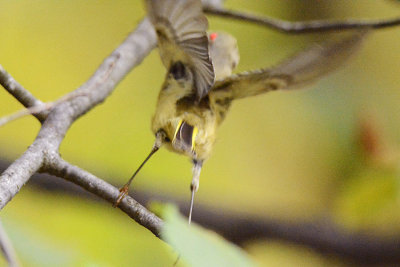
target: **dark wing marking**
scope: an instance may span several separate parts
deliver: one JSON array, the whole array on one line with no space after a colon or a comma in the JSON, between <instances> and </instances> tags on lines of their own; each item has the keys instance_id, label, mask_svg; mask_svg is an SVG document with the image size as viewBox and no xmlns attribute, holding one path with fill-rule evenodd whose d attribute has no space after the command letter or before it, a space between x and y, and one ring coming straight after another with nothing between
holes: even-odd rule
<instances>
[{"instance_id":1,"label":"dark wing marking","mask_svg":"<svg viewBox=\"0 0 400 267\"><path fill-rule=\"evenodd\" d=\"M175 80L178 80L186 77L186 72L185 67L181 61L176 61L178 62L173 63L170 68L169 71L170 74L172 74Z\"/></svg>"},{"instance_id":2,"label":"dark wing marking","mask_svg":"<svg viewBox=\"0 0 400 267\"><path fill-rule=\"evenodd\" d=\"M310 83L335 70L342 65L359 48L362 41L366 35L366 30L354 32L345 38L338 41L333 41L311 46L307 49L300 52L289 58L273 68L265 69L234 75L226 79L216 82L212 90L216 98L230 97L231 98L241 98L260 94L271 91L299 88Z\"/></svg>"},{"instance_id":3,"label":"dark wing marking","mask_svg":"<svg viewBox=\"0 0 400 267\"><path fill-rule=\"evenodd\" d=\"M189 66L194 76L194 89L199 100L207 94L214 82L214 72L208 49L208 38L206 32L208 26L208 22L202 11L201 0L147 0L146 3L148 15L156 31L158 38L160 54L163 63L167 69L170 69L171 65L178 61L182 62L187 66Z\"/></svg>"}]
</instances>

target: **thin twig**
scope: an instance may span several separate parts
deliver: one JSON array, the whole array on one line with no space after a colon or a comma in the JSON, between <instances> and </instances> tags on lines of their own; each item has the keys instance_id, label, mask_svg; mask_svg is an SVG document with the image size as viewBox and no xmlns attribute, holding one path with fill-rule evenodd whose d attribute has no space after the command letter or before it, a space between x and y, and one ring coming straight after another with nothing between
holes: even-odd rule
<instances>
[{"instance_id":1,"label":"thin twig","mask_svg":"<svg viewBox=\"0 0 400 267\"><path fill-rule=\"evenodd\" d=\"M55 106L61 103L62 102L72 99L72 98L85 95L85 94L80 93L72 92L72 93L65 95L57 100L55 101L42 103L39 105L23 109L9 115L0 118L0 127L1 127L10 122L18 119L28 115L34 115L42 113L47 113Z\"/></svg>"},{"instance_id":2,"label":"thin twig","mask_svg":"<svg viewBox=\"0 0 400 267\"><path fill-rule=\"evenodd\" d=\"M10 122L18 119L28 115L34 115L34 116L39 113L46 111L49 111L58 101L54 102L49 102L40 104L40 105L27 108L18 111L9 115L0 118L0 127L1 127Z\"/></svg>"},{"instance_id":3,"label":"thin twig","mask_svg":"<svg viewBox=\"0 0 400 267\"><path fill-rule=\"evenodd\" d=\"M0 65L0 85L1 85L24 106L27 108L33 107L35 106L39 106L43 103L32 95L32 94L16 81L10 74L6 72L4 68ZM35 113L34 116L38 118L41 122L45 119L47 114L45 113Z\"/></svg>"},{"instance_id":4,"label":"thin twig","mask_svg":"<svg viewBox=\"0 0 400 267\"><path fill-rule=\"evenodd\" d=\"M274 18L263 16L259 16L243 12L235 11L222 8L215 8L207 6L203 10L210 15L215 15L229 18L244 21L255 23L262 26L266 26L279 31L287 33L307 33L327 31L338 31L354 29L368 28L377 29L391 27L400 25L400 17L383 20L356 20L352 19L342 20L334 20L330 21L324 20L317 20L305 22L291 22Z\"/></svg>"},{"instance_id":5,"label":"thin twig","mask_svg":"<svg viewBox=\"0 0 400 267\"><path fill-rule=\"evenodd\" d=\"M8 236L0 220L0 249L2 252L7 262L9 267L15 267L19 266L17 258L16 253Z\"/></svg>"},{"instance_id":6,"label":"thin twig","mask_svg":"<svg viewBox=\"0 0 400 267\"><path fill-rule=\"evenodd\" d=\"M62 97L55 101L49 102L44 103L38 100L36 102L33 106L27 106L27 108L18 111L9 115L0 118L0 127L12 121L23 117L29 115L39 116L43 120L47 115L50 109L62 102L66 101L78 96L82 96L87 93L80 92L76 90ZM27 90L20 86L18 82L13 79L11 75L6 72L0 65L0 84L2 84L4 88L20 88L17 90L7 90L12 92L13 95L17 95L16 98L20 99L17 97L20 93L28 96L27 98L31 97L34 98ZM90 85L90 87L86 90L90 90L105 81L109 76L115 65L115 63L111 63L109 69L105 73L100 81L99 81ZM2 76L5 79L1 79ZM119 58L119 55L116 57Z\"/></svg>"}]
</instances>

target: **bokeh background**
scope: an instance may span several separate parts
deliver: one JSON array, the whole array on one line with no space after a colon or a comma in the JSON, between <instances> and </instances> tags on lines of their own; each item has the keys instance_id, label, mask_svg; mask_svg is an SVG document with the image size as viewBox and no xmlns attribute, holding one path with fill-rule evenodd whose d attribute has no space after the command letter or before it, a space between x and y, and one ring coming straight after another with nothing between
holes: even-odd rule
<instances>
[{"instance_id":1,"label":"bokeh background","mask_svg":"<svg viewBox=\"0 0 400 267\"><path fill-rule=\"evenodd\" d=\"M385 237L400 235L400 182L399 173L400 127L400 31L398 27L374 32L354 59L339 71L306 90L272 93L235 102L220 131L213 155L204 166L195 205L220 214L234 214L255 220L276 219L293 223L310 222L323 219L350 231L360 231ZM142 1L76 1L25 0L15 1L0 0L0 64L26 88L43 101L51 101L75 89L85 82L101 62L134 28L145 14ZM105 202L41 188L30 183L0 212L1 219L16 248L20 261L26 266L133 266L170 266L175 260L170 248L145 229ZM154 138L150 130L150 121L165 71L160 61L158 53L155 49L141 65L132 71L105 102L78 120L69 131L61 147L63 157L103 178L116 186L122 185L149 152ZM375 19L393 17L400 14L400 4L396 1L372 0L343 0L329 1L307 0L266 1L226 0L226 7L289 20L363 18ZM223 30L237 36L241 57L237 72L273 65L312 42L331 38L326 34L287 35L247 23L209 16L211 30ZM191 164L187 158L162 150L143 169L134 182L134 191L181 203L188 202L191 176ZM340 266L351 264L337 257L321 255L306 247L277 240L246 241L244 248L256 262L263 266ZM17 158L35 138L40 125L33 117L26 117L0 128L0 159L8 163ZM19 110L22 106L4 91L0 89L0 117Z\"/></svg>"}]
</instances>

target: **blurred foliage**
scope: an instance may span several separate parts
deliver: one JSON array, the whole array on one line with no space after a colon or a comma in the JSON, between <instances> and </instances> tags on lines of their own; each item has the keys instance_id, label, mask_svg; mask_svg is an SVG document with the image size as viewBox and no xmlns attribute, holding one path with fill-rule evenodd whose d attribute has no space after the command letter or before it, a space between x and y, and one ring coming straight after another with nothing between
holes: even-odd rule
<instances>
[{"instance_id":1,"label":"blurred foliage","mask_svg":"<svg viewBox=\"0 0 400 267\"><path fill-rule=\"evenodd\" d=\"M86 201L68 196L34 191L24 188L15 199L12 205L6 206L2 212L2 221L14 244L17 253L24 266L156 266L172 266L174 259L170 256L171 252L169 247L158 239L149 231L142 227L137 227L137 224L124 214L108 205L91 201Z\"/></svg>"},{"instance_id":2,"label":"blurred foliage","mask_svg":"<svg viewBox=\"0 0 400 267\"><path fill-rule=\"evenodd\" d=\"M254 256L254 260L258 262L260 266L276 267L289 266L294 266L311 267L315 266L334 267L347 266L339 261L331 258L324 255L324 256L317 254L310 249L304 247L286 243L282 242L271 241L265 242L257 241L259 242L253 242L246 247L247 251Z\"/></svg>"},{"instance_id":3,"label":"blurred foliage","mask_svg":"<svg viewBox=\"0 0 400 267\"><path fill-rule=\"evenodd\" d=\"M165 222L165 225L161 234L162 238L165 240L179 252L177 256L181 260L188 263L189 266L198 267L208 266L231 267L240 266L247 267L254 266L248 257L237 247L224 240L216 234L214 232L208 231L195 224L188 225L187 219L180 215L176 207L169 205L161 205L154 202L153 207Z\"/></svg>"},{"instance_id":4,"label":"blurred foliage","mask_svg":"<svg viewBox=\"0 0 400 267\"><path fill-rule=\"evenodd\" d=\"M399 160L377 160L359 143L360 121L373 119L381 141L391 151L396 151L400 142L400 46L399 28L381 30L371 35L356 58L342 70L307 90L292 92L278 92L236 102L220 130L214 154L203 168L201 186L194 205L202 204L212 209L225 209L243 214L305 221L325 216L332 217L339 224L354 230L365 230L389 235L400 232ZM24 86L43 101L53 100L78 87L89 77L101 62L133 29L144 14L142 1L96 1L2 0L0 4L0 64ZM87 266L128 266L134 262L144 266L173 265L172 250L130 219L107 205L23 189L0 214L23 262L28 266L80 265ZM156 50L140 66L130 73L106 102L77 121L68 133L60 151L64 157L116 185L123 184L151 148L153 137L149 128L157 94L165 74ZM392 1L378 0L352 0L322 1L314 0L262 1L226 0L227 7L292 20L360 18L390 18L398 15L400 7ZM240 71L272 65L313 41L330 38L324 34L289 36L246 23L210 17L210 29L227 31L237 36L241 55ZM170 195L188 202L191 165L187 159L163 150L146 165L133 185L136 189L148 191L155 195ZM296 265L297 260L309 259L308 266L325 266L325 260L309 251L270 242L247 245L248 252L261 263L269 266L277 262ZM11 161L22 153L35 137L40 126L34 118L27 117L0 128L0 157ZM0 117L18 110L22 106L5 92L0 90Z\"/></svg>"}]
</instances>

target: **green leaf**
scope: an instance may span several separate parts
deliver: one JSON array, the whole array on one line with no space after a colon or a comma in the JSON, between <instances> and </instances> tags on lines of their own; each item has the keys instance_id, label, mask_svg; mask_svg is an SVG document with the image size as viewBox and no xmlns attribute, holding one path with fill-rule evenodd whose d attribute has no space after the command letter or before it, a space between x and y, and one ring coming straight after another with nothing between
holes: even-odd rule
<instances>
[{"instance_id":1,"label":"green leaf","mask_svg":"<svg viewBox=\"0 0 400 267\"><path fill-rule=\"evenodd\" d=\"M236 246L228 242L214 232L205 229L193 223L189 225L186 218L180 215L176 207L171 205L165 205L157 204L157 211L163 218L165 222L161 235L163 239L167 242L179 253L180 261L183 261L191 266L197 266L201 267L206 266L217 266L222 267L227 266L231 267L242 266L255 266L246 254L246 253Z\"/></svg>"}]
</instances>

